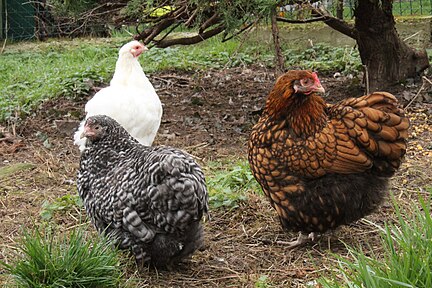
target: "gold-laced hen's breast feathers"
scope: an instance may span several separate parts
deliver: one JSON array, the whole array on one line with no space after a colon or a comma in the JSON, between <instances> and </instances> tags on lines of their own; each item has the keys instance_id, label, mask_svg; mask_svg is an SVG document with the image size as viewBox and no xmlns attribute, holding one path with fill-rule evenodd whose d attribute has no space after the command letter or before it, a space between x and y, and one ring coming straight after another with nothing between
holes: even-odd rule
<instances>
[{"instance_id":1,"label":"gold-laced hen's breast feathers","mask_svg":"<svg viewBox=\"0 0 432 288\"><path fill-rule=\"evenodd\" d=\"M326 104L318 92L324 91L315 73L307 71L290 71L278 79L267 100L265 109L257 124L253 127L248 144L248 154L251 170L280 217L283 226L288 229L307 232L321 232L356 220L374 211L382 201L387 192L388 180L399 168L407 147L406 139L408 135L409 121L391 93L377 92L357 98L350 98L335 104Z\"/></svg>"}]
</instances>

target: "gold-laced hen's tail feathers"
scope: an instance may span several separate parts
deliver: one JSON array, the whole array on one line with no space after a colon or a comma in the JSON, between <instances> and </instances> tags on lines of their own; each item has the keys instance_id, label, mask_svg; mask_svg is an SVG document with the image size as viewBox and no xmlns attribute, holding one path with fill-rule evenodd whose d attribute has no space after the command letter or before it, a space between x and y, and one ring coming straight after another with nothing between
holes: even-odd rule
<instances>
[{"instance_id":1,"label":"gold-laced hen's tail feathers","mask_svg":"<svg viewBox=\"0 0 432 288\"><path fill-rule=\"evenodd\" d=\"M327 105L328 113L332 121L341 121L346 128L345 133L348 133L351 139L355 139L356 143L369 157L373 162L372 171L382 176L392 176L399 167L407 147L406 138L408 137L409 119L405 117L404 112L398 105L396 97L389 93L385 92L375 92L375 93L357 98L350 98L335 105ZM336 130L338 125L335 122Z\"/></svg>"}]
</instances>

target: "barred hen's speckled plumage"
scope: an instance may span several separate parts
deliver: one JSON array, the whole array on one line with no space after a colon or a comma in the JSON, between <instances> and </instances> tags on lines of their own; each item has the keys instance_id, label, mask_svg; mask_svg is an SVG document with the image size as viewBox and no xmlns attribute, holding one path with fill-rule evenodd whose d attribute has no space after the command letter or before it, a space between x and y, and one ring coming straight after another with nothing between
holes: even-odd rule
<instances>
[{"instance_id":1,"label":"barred hen's speckled plumage","mask_svg":"<svg viewBox=\"0 0 432 288\"><path fill-rule=\"evenodd\" d=\"M388 179L399 167L406 150L406 140L408 133L409 122L402 109L398 108L396 98L387 92L377 92L358 98L349 98L335 105L326 104L324 100L317 92L324 92L316 74L308 71L289 71L278 79L268 98L263 114L258 122L253 128L248 145L250 165L254 175L279 215L282 225L287 229L306 233L315 232L322 232L356 220L374 211L382 201L387 189Z\"/></svg>"},{"instance_id":2,"label":"barred hen's speckled plumage","mask_svg":"<svg viewBox=\"0 0 432 288\"><path fill-rule=\"evenodd\" d=\"M87 213L100 233L104 233L116 240L120 248L132 250L136 257L137 263L141 264L149 262L157 266L168 266L189 256L203 245L203 231L201 220L208 208L208 196L203 172L191 156L177 149L165 147L149 147L141 145L133 138L114 120L106 116L94 116L87 119L84 131L87 140L86 147L81 156L77 183L79 195L83 200Z\"/></svg>"}]
</instances>

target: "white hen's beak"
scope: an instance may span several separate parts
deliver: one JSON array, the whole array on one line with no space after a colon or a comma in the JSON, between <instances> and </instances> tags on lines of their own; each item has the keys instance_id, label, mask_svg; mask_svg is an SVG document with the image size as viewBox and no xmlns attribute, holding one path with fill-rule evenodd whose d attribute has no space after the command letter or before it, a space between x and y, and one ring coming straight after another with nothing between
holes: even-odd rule
<instances>
[{"instance_id":1,"label":"white hen's beak","mask_svg":"<svg viewBox=\"0 0 432 288\"><path fill-rule=\"evenodd\" d=\"M141 47L137 49L132 48L130 51L133 56L134 57L136 58L143 53L143 52L148 50L147 46L141 45Z\"/></svg>"}]
</instances>

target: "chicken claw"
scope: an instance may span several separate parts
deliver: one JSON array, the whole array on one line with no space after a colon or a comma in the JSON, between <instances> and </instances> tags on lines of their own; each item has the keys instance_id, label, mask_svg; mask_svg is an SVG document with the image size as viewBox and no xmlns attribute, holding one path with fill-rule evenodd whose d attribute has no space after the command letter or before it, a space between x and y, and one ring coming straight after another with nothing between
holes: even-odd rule
<instances>
[{"instance_id":1,"label":"chicken claw","mask_svg":"<svg viewBox=\"0 0 432 288\"><path fill-rule=\"evenodd\" d=\"M286 245L288 249L293 249L297 247L302 246L312 241L312 242L316 242L315 241L318 237L317 233L313 232L309 233L308 235L304 233L300 232L298 238L294 241L277 241L277 244L284 245Z\"/></svg>"}]
</instances>

